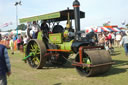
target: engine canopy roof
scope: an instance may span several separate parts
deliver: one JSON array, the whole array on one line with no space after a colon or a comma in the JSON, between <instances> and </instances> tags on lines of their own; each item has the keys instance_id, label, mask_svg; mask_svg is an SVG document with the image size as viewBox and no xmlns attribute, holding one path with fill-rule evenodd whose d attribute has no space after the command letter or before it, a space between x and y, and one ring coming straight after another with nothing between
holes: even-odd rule
<instances>
[{"instance_id":1,"label":"engine canopy roof","mask_svg":"<svg viewBox=\"0 0 128 85\"><path fill-rule=\"evenodd\" d=\"M64 10L57 12L51 13L42 15L29 17L20 19L19 18L20 22L20 23L24 23L29 22L41 20L47 20L52 22L63 21L67 20L68 16L68 12L70 16L70 19L74 19L74 10L72 9L66 9L68 10ZM84 18L85 16L85 12L80 11L80 18Z\"/></svg>"}]
</instances>

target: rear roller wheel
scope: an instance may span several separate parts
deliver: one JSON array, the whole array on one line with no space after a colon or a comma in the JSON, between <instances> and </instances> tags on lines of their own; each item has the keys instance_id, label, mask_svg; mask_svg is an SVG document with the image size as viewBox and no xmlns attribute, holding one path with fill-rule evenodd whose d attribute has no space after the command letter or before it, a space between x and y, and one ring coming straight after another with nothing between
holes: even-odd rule
<instances>
[{"instance_id":1,"label":"rear roller wheel","mask_svg":"<svg viewBox=\"0 0 128 85\"><path fill-rule=\"evenodd\" d=\"M83 66L76 66L76 69L80 75L85 76L92 76L104 73L108 71L111 67L111 64L107 64L113 61L112 60L110 54L105 50L89 50L91 51L87 51L83 52L82 61L84 64L90 64L88 65L92 64L91 65L96 67L86 67L88 66L84 67L85 66L81 67ZM76 62L79 62L80 61L79 56L79 54L78 54L75 59Z\"/></svg>"},{"instance_id":2,"label":"rear roller wheel","mask_svg":"<svg viewBox=\"0 0 128 85\"><path fill-rule=\"evenodd\" d=\"M46 61L46 57L44 55L46 52L46 48L44 43L43 42L43 41L32 39L28 42L26 49L26 56L30 55L32 56L27 59L28 63L31 67L36 68L38 69L43 67L44 66Z\"/></svg>"}]
</instances>

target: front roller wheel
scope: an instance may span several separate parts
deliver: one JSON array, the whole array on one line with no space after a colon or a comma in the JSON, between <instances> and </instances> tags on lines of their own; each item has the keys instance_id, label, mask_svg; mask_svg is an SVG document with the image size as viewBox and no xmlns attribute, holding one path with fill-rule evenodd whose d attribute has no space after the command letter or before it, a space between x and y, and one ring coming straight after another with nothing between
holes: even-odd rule
<instances>
[{"instance_id":1,"label":"front roller wheel","mask_svg":"<svg viewBox=\"0 0 128 85\"><path fill-rule=\"evenodd\" d=\"M27 59L28 63L31 67L36 68L38 69L43 67L45 65L46 61L46 57L44 55L46 52L46 47L43 41L34 39L33 39L29 41L26 48L26 56L30 55L32 56Z\"/></svg>"},{"instance_id":2,"label":"front roller wheel","mask_svg":"<svg viewBox=\"0 0 128 85\"><path fill-rule=\"evenodd\" d=\"M88 76L86 77L91 76L92 76L104 73L106 72L111 68L112 64L111 65L112 60L110 54L109 55L108 51L104 50L89 50L91 51L87 51L83 52L82 61L84 64L88 65L92 65L92 67L90 67L84 66L86 67L82 66L76 66L76 68L79 74L83 76ZM79 55L78 53L75 59L76 62L80 62Z\"/></svg>"},{"instance_id":3,"label":"front roller wheel","mask_svg":"<svg viewBox=\"0 0 128 85\"><path fill-rule=\"evenodd\" d=\"M84 75L85 76L89 76L92 69L90 67L86 67L76 66L76 69L78 73L82 76ZM87 54L84 53L83 57L82 55L83 59L82 57L82 62L85 64L91 64L91 61ZM79 55L78 53L75 58L75 62L80 62Z\"/></svg>"}]
</instances>

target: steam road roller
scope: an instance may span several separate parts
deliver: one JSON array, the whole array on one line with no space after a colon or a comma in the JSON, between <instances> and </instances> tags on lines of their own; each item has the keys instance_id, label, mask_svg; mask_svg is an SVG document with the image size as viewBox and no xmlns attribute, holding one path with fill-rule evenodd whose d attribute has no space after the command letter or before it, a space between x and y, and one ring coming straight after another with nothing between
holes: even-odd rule
<instances>
[{"instance_id":1,"label":"steam road roller","mask_svg":"<svg viewBox=\"0 0 128 85\"><path fill-rule=\"evenodd\" d=\"M27 44L26 47L25 55L26 55L23 60L28 62L27 63L33 68L37 68L38 69L46 67L47 64L60 65L64 65L67 61L69 57L70 54L75 54L74 60L71 64L75 67L79 74L87 76L93 76L95 75L104 73L108 71L111 67L113 63L110 55L108 51L105 50L104 46L100 46L92 44L90 43L93 43L86 38L88 37L82 37L83 31L80 30L80 18L84 18L85 17L85 13L84 12L79 10L80 6L80 4L78 0L75 0L73 3L73 8L75 9L70 9L68 8L65 10L48 14L47 14L36 16L25 18L20 19L20 23L30 22L29 27L27 29L27 35L31 38ZM36 40L33 38L31 32L32 31L31 24L32 21L38 21L39 29ZM59 23L63 21L66 23L66 26L64 27ZM75 21L75 26L73 27L72 21Z\"/></svg>"}]
</instances>

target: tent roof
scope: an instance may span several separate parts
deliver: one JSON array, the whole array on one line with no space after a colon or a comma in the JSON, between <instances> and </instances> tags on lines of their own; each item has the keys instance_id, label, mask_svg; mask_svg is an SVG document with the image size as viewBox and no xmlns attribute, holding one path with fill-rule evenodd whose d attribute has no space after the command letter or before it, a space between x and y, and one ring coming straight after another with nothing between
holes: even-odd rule
<instances>
[{"instance_id":1,"label":"tent roof","mask_svg":"<svg viewBox=\"0 0 128 85\"><path fill-rule=\"evenodd\" d=\"M98 27L94 26L96 27L90 27L86 28L85 32L120 32L121 30L117 27L110 28L106 27L96 26Z\"/></svg>"}]
</instances>

